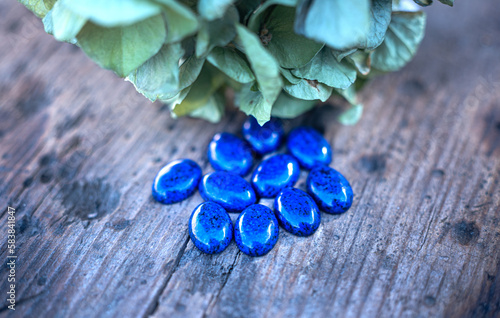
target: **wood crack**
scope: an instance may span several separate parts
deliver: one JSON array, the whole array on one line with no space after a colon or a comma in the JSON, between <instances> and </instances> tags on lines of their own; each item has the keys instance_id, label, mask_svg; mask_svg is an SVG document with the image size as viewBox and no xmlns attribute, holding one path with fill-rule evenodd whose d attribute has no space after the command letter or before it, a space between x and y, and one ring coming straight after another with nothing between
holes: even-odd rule
<instances>
[{"instance_id":1,"label":"wood crack","mask_svg":"<svg viewBox=\"0 0 500 318\"><path fill-rule=\"evenodd\" d=\"M179 252L174 262L174 266L166 278L161 286L154 295L153 299L148 307L148 309L143 316L144 318L153 316L157 310L159 306L161 296L165 290L171 278L175 272L186 249L190 238L188 233L187 236L182 247Z\"/></svg>"},{"instance_id":2,"label":"wood crack","mask_svg":"<svg viewBox=\"0 0 500 318\"><path fill-rule=\"evenodd\" d=\"M239 258L240 258L241 252L239 249L231 265L228 270L228 272L223 282L216 295L211 301L209 305L205 311L203 313L202 317L205 318L209 313L206 312L209 310L213 310L213 307L217 302L219 298L221 292L224 288L225 287L234 268Z\"/></svg>"}]
</instances>

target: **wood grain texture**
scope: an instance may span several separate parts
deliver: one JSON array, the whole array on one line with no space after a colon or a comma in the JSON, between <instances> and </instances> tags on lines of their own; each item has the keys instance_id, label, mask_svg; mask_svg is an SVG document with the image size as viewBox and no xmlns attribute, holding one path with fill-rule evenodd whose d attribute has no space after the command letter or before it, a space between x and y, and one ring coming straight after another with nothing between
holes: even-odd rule
<instances>
[{"instance_id":1,"label":"wood grain texture","mask_svg":"<svg viewBox=\"0 0 500 318\"><path fill-rule=\"evenodd\" d=\"M14 0L0 2L0 78L0 189L2 241L0 260L8 255L4 243L7 205L16 208L18 237L17 304L15 313L2 307L0 316L39 317L297 317L432 317L499 317L500 311L500 27L497 0L458 1L453 9L437 4L429 8L427 35L415 60L402 71L381 77L368 85L361 96L367 111L355 127L344 127L335 122L336 110L326 105L286 124L287 129L305 122L323 131L335 150L333 165L350 180L355 192L354 206L341 216L323 215L322 225L312 237L300 238L281 231L278 244L266 257L252 258L240 253L233 242L221 255L209 256L200 253L188 239L187 220L193 208L203 200L198 194L179 204L165 206L152 201L150 185L157 171L169 160L185 157L200 162L204 172L210 171L204 152L213 133L221 131L239 132L244 116L237 111L230 111L222 122L216 125L189 118L173 120L164 106L150 103L136 93L130 84L97 67L74 46L57 42L43 32L42 23ZM0 291L7 291L7 267L1 266ZM305 186L303 173L298 187Z\"/></svg>"}]
</instances>

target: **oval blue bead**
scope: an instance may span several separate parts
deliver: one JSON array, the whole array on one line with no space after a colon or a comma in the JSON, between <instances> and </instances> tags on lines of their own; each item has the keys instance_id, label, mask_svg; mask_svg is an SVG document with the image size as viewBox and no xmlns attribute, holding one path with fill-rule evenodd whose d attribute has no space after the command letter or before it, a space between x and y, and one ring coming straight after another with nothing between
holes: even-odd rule
<instances>
[{"instance_id":1,"label":"oval blue bead","mask_svg":"<svg viewBox=\"0 0 500 318\"><path fill-rule=\"evenodd\" d=\"M274 197L283 189L287 187L291 187L296 183L299 178L300 172L300 168L298 163L293 156L285 154L279 154L270 157L260 163L260 164L253 173L251 181L255 191L261 197L267 198Z\"/></svg>"},{"instance_id":2,"label":"oval blue bead","mask_svg":"<svg viewBox=\"0 0 500 318\"><path fill-rule=\"evenodd\" d=\"M216 170L229 171L242 176L247 174L250 170L253 164L253 155L250 146L245 141L230 133L223 132L214 135L214 136L208 147L208 158L212 166Z\"/></svg>"},{"instance_id":3,"label":"oval blue bead","mask_svg":"<svg viewBox=\"0 0 500 318\"><path fill-rule=\"evenodd\" d=\"M284 135L283 125L281 120L277 118L272 118L262 126L259 125L256 119L252 116L248 116L247 120L243 123L242 132L244 137L258 154L264 154L269 153L277 149L280 145Z\"/></svg>"},{"instance_id":4,"label":"oval blue bead","mask_svg":"<svg viewBox=\"0 0 500 318\"><path fill-rule=\"evenodd\" d=\"M314 199L321 210L328 213L336 214L346 212L351 207L353 199L353 191L349 183L345 177L337 171L327 166L321 166L312 170L309 174L307 180L307 191Z\"/></svg>"},{"instance_id":5,"label":"oval blue bead","mask_svg":"<svg viewBox=\"0 0 500 318\"><path fill-rule=\"evenodd\" d=\"M222 171L217 171L205 175L200 182L199 188L200 194L204 200L218 203L229 212L239 212L256 202L256 195L250 184L243 178L233 173Z\"/></svg>"},{"instance_id":6,"label":"oval blue bead","mask_svg":"<svg viewBox=\"0 0 500 318\"><path fill-rule=\"evenodd\" d=\"M152 193L155 200L165 204L170 204L182 201L194 193L202 175L202 171L198 164L190 159L174 160L162 168L155 177L152 187Z\"/></svg>"},{"instance_id":7,"label":"oval blue bead","mask_svg":"<svg viewBox=\"0 0 500 318\"><path fill-rule=\"evenodd\" d=\"M317 229L319 227L321 218L319 210L313 198L305 192L296 188L286 188L275 198L274 206L275 214L279 223L284 229L293 234L300 236L308 236L313 234Z\"/></svg>"},{"instance_id":8,"label":"oval blue bead","mask_svg":"<svg viewBox=\"0 0 500 318\"><path fill-rule=\"evenodd\" d=\"M298 161L302 167L309 170L319 165L328 165L332 159L332 149L324 137L316 130L310 127L298 127L291 131L288 137L287 146L290 152Z\"/></svg>"},{"instance_id":9,"label":"oval blue bead","mask_svg":"<svg viewBox=\"0 0 500 318\"><path fill-rule=\"evenodd\" d=\"M230 243L233 236L233 227L231 218L226 211L219 204L212 202L204 202L197 206L192 213L189 222L189 235L195 246L204 253L213 254L222 252Z\"/></svg>"},{"instance_id":10,"label":"oval blue bead","mask_svg":"<svg viewBox=\"0 0 500 318\"><path fill-rule=\"evenodd\" d=\"M234 235L236 243L239 249L244 253L251 256L261 256L267 254L275 245L278 239L279 231L279 227L278 222L272 210L265 206L258 204L254 204L244 210L237 218L234 230Z\"/></svg>"}]
</instances>

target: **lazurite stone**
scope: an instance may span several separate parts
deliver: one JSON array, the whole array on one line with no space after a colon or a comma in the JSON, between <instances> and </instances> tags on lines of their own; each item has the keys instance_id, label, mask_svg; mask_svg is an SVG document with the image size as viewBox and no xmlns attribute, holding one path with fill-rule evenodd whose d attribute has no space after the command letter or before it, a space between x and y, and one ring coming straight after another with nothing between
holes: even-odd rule
<instances>
[{"instance_id":1,"label":"lazurite stone","mask_svg":"<svg viewBox=\"0 0 500 318\"><path fill-rule=\"evenodd\" d=\"M332 159L332 150L330 146L323 136L316 130L310 127L298 127L291 131L287 140L287 147L290 152L298 161L302 167L309 170L319 165L328 165Z\"/></svg>"},{"instance_id":2,"label":"lazurite stone","mask_svg":"<svg viewBox=\"0 0 500 318\"><path fill-rule=\"evenodd\" d=\"M261 256L267 254L274 246L278 240L279 230L278 222L274 214L271 209L263 205L258 204L254 204L245 209L238 217L236 221L234 233L235 240L238 247L243 253L252 256Z\"/></svg>"},{"instance_id":3,"label":"lazurite stone","mask_svg":"<svg viewBox=\"0 0 500 318\"><path fill-rule=\"evenodd\" d=\"M205 175L200 182L199 188L200 194L204 200L209 201L216 202L229 212L239 212L256 202L256 195L250 184L243 178L235 174L224 171L217 171Z\"/></svg>"},{"instance_id":4,"label":"lazurite stone","mask_svg":"<svg viewBox=\"0 0 500 318\"><path fill-rule=\"evenodd\" d=\"M310 172L307 179L307 191L314 199L321 210L328 213L336 214L346 212L351 207L353 199L353 191L347 179L337 171L327 166L319 166Z\"/></svg>"},{"instance_id":5,"label":"lazurite stone","mask_svg":"<svg viewBox=\"0 0 500 318\"><path fill-rule=\"evenodd\" d=\"M229 171L242 176L246 175L250 170L253 164L253 156L251 148L248 143L234 135L229 133L224 132L214 135L214 136L208 147L208 158L212 166L216 170Z\"/></svg>"},{"instance_id":6,"label":"lazurite stone","mask_svg":"<svg viewBox=\"0 0 500 318\"><path fill-rule=\"evenodd\" d=\"M170 204L184 200L192 194L196 190L202 174L202 171L198 164L189 159L174 160L162 168L155 177L152 187L152 193L155 200L165 204Z\"/></svg>"},{"instance_id":7,"label":"lazurite stone","mask_svg":"<svg viewBox=\"0 0 500 318\"><path fill-rule=\"evenodd\" d=\"M279 193L275 200L274 205L275 214L279 223L284 229L293 234L300 236L308 236L313 234L317 229L319 227L321 218L319 210L314 200L305 192L296 188L287 188Z\"/></svg>"},{"instance_id":8,"label":"lazurite stone","mask_svg":"<svg viewBox=\"0 0 500 318\"><path fill-rule=\"evenodd\" d=\"M243 123L242 132L244 137L251 145L255 152L262 155L276 150L280 145L284 135L283 125L280 119L276 118L272 118L262 126L260 126L256 119L252 116L248 116L247 120Z\"/></svg>"},{"instance_id":9,"label":"lazurite stone","mask_svg":"<svg viewBox=\"0 0 500 318\"><path fill-rule=\"evenodd\" d=\"M229 244L233 236L233 227L231 218L228 214L219 204L212 202L204 202L197 206L194 210L189 220L189 235L195 246L204 253L213 254L222 252Z\"/></svg>"},{"instance_id":10,"label":"lazurite stone","mask_svg":"<svg viewBox=\"0 0 500 318\"><path fill-rule=\"evenodd\" d=\"M256 169L253 174L251 179L252 185L257 194L261 197L267 198L274 197L284 188L293 186L299 178L300 172L300 168L298 163L294 157L286 154L279 154L270 157L262 162Z\"/></svg>"}]
</instances>

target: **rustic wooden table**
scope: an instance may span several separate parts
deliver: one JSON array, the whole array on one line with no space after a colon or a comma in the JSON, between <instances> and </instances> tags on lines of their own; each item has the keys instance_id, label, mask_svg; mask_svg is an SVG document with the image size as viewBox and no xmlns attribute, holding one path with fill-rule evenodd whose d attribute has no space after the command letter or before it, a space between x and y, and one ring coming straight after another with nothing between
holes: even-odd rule
<instances>
[{"instance_id":1,"label":"rustic wooden table","mask_svg":"<svg viewBox=\"0 0 500 318\"><path fill-rule=\"evenodd\" d=\"M199 252L188 238L187 221L192 209L202 201L199 193L179 204L165 206L152 201L151 180L162 165L175 158L188 157L201 163L205 172L210 170L204 153L211 136L218 131L238 132L245 116L234 110L218 126L190 118L173 120L164 106L147 102L131 86L108 71L101 70L73 45L57 42L43 32L41 22L14 0L0 1L0 188L2 245L0 259L6 260L7 206L16 208L17 226L16 311L6 309L7 266L1 266L2 316L37 317L135 317L139 316L194 317L313 317L371 316L417 317L500 316L500 22L500 8L496 0L458 1L454 9L438 4L428 9L429 17L426 37L415 60L401 72L381 77L368 85L361 96L367 111L355 127L343 127L335 122L336 110L327 105L287 124L287 128L304 122L324 131L335 152L333 166L344 173L352 183L355 193L354 205L345 215L324 215L320 229L310 238L298 238L281 231L278 245L265 257L252 258L240 253L233 242L221 255L209 256Z\"/></svg>"}]
</instances>

